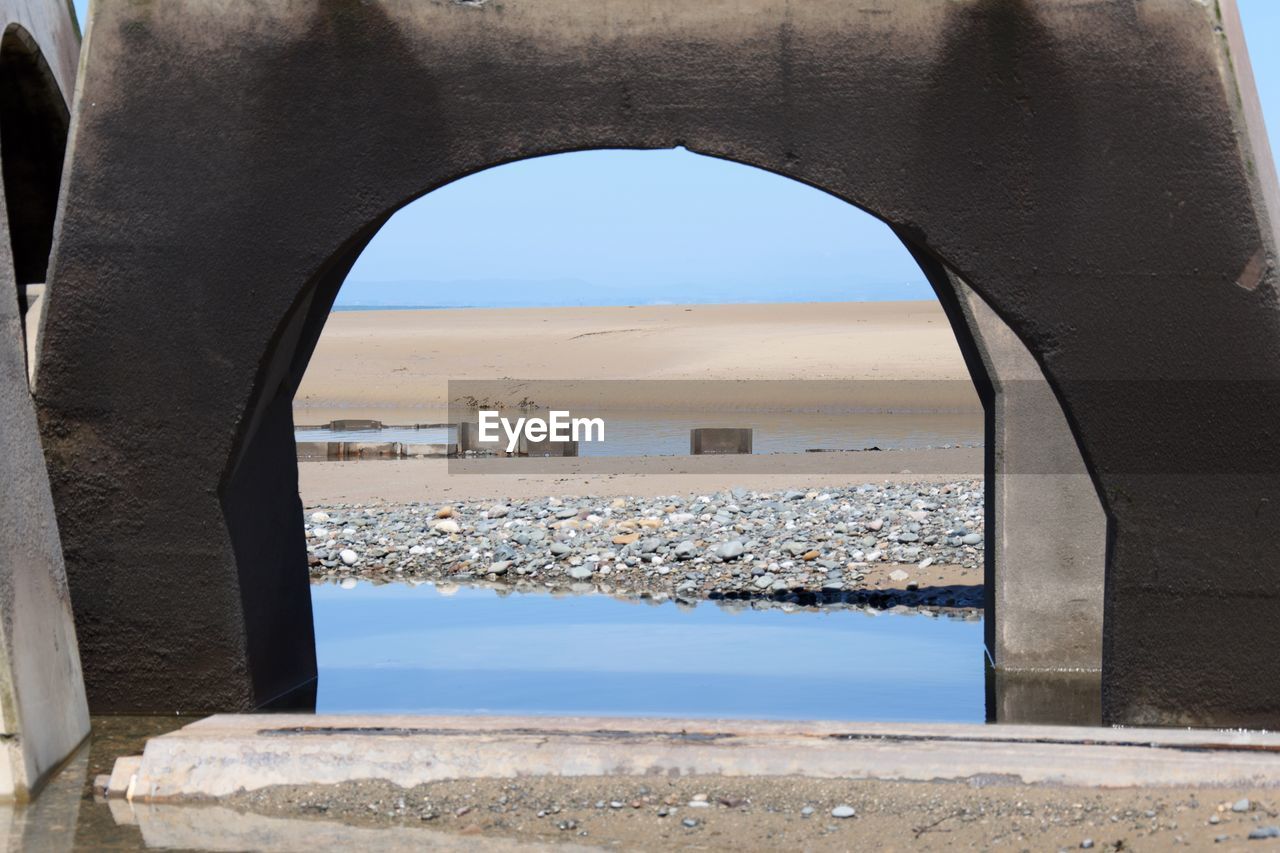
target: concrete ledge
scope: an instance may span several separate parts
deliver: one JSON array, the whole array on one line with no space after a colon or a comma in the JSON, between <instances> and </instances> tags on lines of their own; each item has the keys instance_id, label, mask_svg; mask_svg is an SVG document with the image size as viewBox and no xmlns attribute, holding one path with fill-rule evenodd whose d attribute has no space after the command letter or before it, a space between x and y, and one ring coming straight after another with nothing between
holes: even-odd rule
<instances>
[{"instance_id":1,"label":"concrete ledge","mask_svg":"<svg viewBox=\"0 0 1280 853\"><path fill-rule=\"evenodd\" d=\"M222 796L271 786L332 784L361 779L380 779L405 787L446 779L527 776L678 775L772 776L929 781L1003 781L1037 784L1115 787L1195 785L1280 787L1280 734L1250 732L1017 726L759 722L610 718L252 715L219 715L148 741L142 759L120 758L111 788L133 778L133 800L160 801Z\"/></svg>"}]
</instances>

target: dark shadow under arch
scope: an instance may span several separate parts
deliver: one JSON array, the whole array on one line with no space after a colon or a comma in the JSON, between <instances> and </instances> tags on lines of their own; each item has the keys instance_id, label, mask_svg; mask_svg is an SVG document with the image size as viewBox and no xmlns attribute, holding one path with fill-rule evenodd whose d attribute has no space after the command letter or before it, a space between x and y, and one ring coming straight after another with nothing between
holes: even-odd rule
<instances>
[{"instance_id":1,"label":"dark shadow under arch","mask_svg":"<svg viewBox=\"0 0 1280 853\"><path fill-rule=\"evenodd\" d=\"M0 37L0 157L16 281L19 288L19 301L25 311L25 286L46 282L70 119L69 111L46 59L26 29L11 24Z\"/></svg>"}]
</instances>

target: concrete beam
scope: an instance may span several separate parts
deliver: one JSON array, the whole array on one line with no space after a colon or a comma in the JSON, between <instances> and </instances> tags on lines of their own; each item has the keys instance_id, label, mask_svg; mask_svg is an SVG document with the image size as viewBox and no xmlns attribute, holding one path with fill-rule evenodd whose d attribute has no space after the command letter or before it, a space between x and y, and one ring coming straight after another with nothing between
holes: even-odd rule
<instances>
[{"instance_id":1,"label":"concrete beam","mask_svg":"<svg viewBox=\"0 0 1280 853\"><path fill-rule=\"evenodd\" d=\"M383 780L405 788L444 779L622 775L650 776L687 775L764 776L918 781L1008 779L1024 784L1115 787L1191 785L1280 786L1280 734L1146 730L1083 730L1071 727L676 720L614 718L252 715L212 717L148 741L142 757L120 758L109 789L132 791L132 801L155 802L222 796L279 785L323 785L363 779Z\"/></svg>"},{"instance_id":2,"label":"concrete beam","mask_svg":"<svg viewBox=\"0 0 1280 853\"><path fill-rule=\"evenodd\" d=\"M78 35L66 3L0 1L0 202L0 307L0 799L26 799L89 733L89 720L61 544L31 393L20 288L38 265L42 269L52 238L52 212L57 206L57 182L47 180L61 172L63 148L33 131L65 126L74 77ZM24 227L15 229L16 206L44 194L21 213ZM35 233L41 222L49 233Z\"/></svg>"}]
</instances>

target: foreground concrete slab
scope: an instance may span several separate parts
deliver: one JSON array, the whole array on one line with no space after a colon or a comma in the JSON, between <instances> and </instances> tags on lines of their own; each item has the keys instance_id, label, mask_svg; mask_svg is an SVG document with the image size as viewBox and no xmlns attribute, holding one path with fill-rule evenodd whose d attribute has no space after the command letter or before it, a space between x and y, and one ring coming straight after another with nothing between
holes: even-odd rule
<instances>
[{"instance_id":1,"label":"foreground concrete slab","mask_svg":"<svg viewBox=\"0 0 1280 853\"><path fill-rule=\"evenodd\" d=\"M1117 787L1191 785L1280 786L1280 734L1175 730L1011 726L725 721L598 718L253 715L214 716L148 742L142 758L121 758L109 786L113 792L127 791L131 801L160 801L222 796L279 785L318 785L373 778L405 787L446 779L616 775L671 776L691 775L774 776L922 781L952 780L974 782L997 779L1033 784Z\"/></svg>"}]
</instances>

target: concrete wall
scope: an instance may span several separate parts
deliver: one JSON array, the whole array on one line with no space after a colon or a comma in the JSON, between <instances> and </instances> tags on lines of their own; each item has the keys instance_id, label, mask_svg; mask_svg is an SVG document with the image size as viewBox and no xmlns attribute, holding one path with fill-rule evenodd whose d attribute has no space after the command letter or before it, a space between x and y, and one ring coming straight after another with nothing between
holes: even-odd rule
<instances>
[{"instance_id":1,"label":"concrete wall","mask_svg":"<svg viewBox=\"0 0 1280 853\"><path fill-rule=\"evenodd\" d=\"M257 670L270 666L273 686L308 684L314 663L302 646L264 643L292 620L309 619L288 405L341 280L373 233L408 200L475 171L526 157L591 148L683 147L788 175L879 214L917 251L960 275L1021 340L1055 393L1109 519L1102 708L1109 722L1272 726L1280 724L1280 595L1273 556L1280 547L1280 446L1272 435L1280 398L1280 313L1275 292L1274 179L1229 3L925 0L580 3L560 0L428 4L406 0L229 5L190 0L150 4L103 0L96 5L41 354L38 402L74 590L112 589L113 598L82 597L77 614L94 703L105 710L247 708L267 698ZM195 430L207 450L195 458L163 458Z\"/></svg>"},{"instance_id":2,"label":"concrete wall","mask_svg":"<svg viewBox=\"0 0 1280 853\"><path fill-rule=\"evenodd\" d=\"M61 145L40 151L30 133L61 125L65 137L79 38L65 3L0 1L0 125L0 154L24 161L0 165L0 277L0 798L24 798L87 736L89 721L61 545L30 390L18 285L25 276L15 266L15 257L25 257L26 278L48 250L53 222L46 222L47 233L35 233L29 213L55 210L58 184L45 179L60 170L63 156ZM12 231L10 207L21 204L18 217L28 216L26 228ZM15 187L4 183L6 177L21 184L34 174L34 184ZM37 193L48 193L30 208L24 207ZM5 141L10 135L19 141L13 147Z\"/></svg>"}]
</instances>

